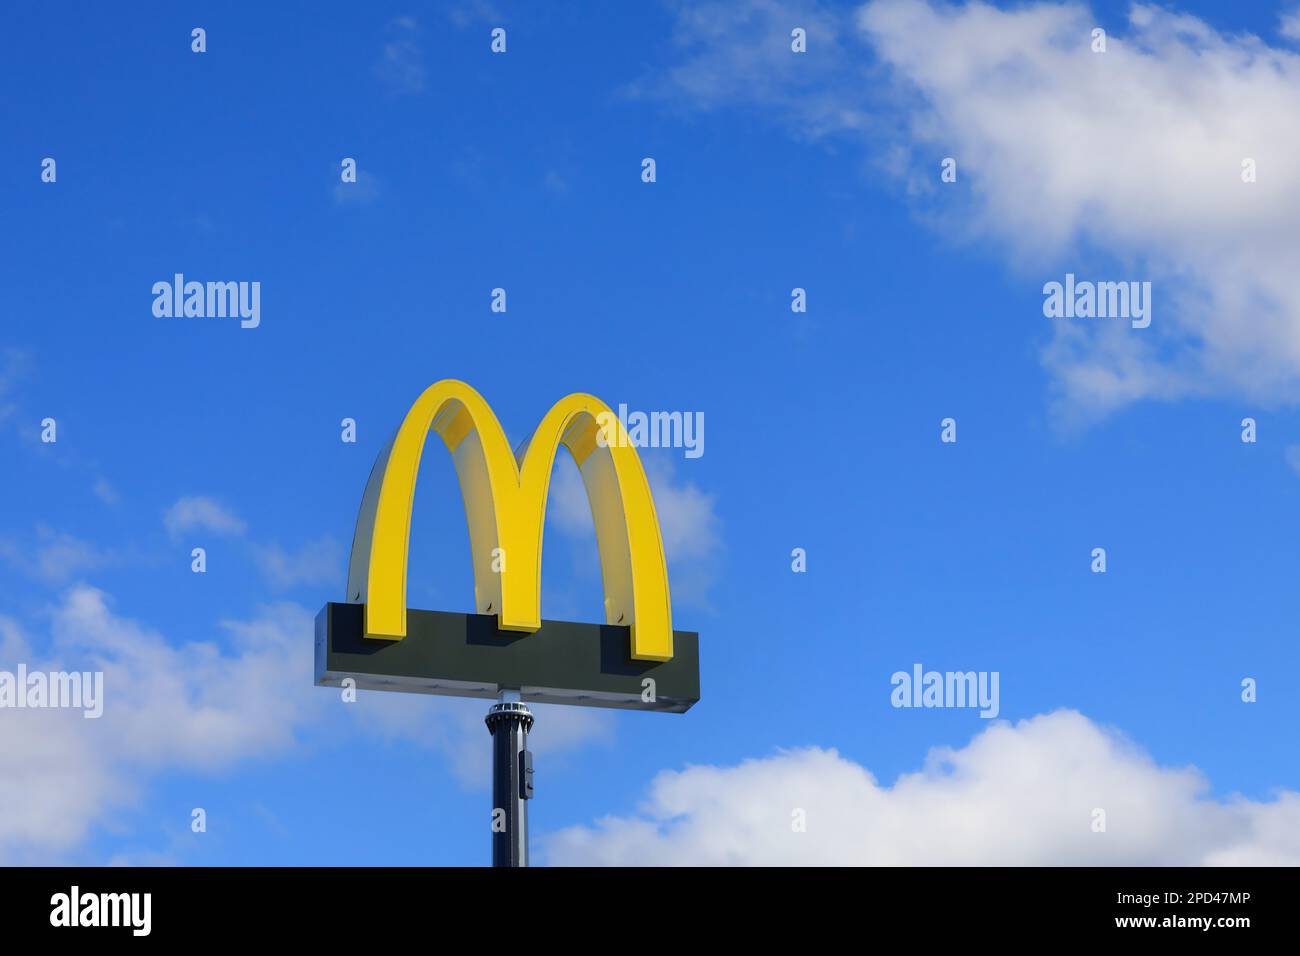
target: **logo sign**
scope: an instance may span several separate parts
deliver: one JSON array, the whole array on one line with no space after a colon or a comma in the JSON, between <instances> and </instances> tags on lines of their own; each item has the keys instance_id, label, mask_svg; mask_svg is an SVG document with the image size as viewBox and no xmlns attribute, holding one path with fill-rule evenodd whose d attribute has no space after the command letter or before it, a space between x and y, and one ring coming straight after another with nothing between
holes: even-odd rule
<instances>
[{"instance_id":1,"label":"logo sign","mask_svg":"<svg viewBox=\"0 0 1300 956\"><path fill-rule=\"evenodd\" d=\"M519 453L512 452L498 420L482 396L464 382L444 379L428 388L414 403L391 442L380 453L364 492L349 564L347 604L328 604L317 620L317 684L338 684L349 676L361 687L494 698L501 689L519 689L522 699L681 712L698 700L698 635L673 630L666 565L657 517L644 469L617 416L600 399L580 393L557 401ZM419 464L431 433L436 433L454 461L469 526L477 614L468 615L408 609L406 591L411 516ZM602 571L606 620L604 625L541 620L540 593L543 528L550 478L560 445L567 447L577 464L591 505Z\"/></svg>"}]
</instances>

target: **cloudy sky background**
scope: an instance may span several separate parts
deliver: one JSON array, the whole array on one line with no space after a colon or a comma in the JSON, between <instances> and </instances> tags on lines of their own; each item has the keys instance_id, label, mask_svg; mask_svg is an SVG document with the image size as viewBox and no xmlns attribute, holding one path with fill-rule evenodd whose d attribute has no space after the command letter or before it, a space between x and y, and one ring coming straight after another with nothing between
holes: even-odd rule
<instances>
[{"instance_id":1,"label":"cloudy sky background","mask_svg":"<svg viewBox=\"0 0 1300 956\"><path fill-rule=\"evenodd\" d=\"M686 717L538 707L534 847L541 863L1300 863L1300 771L1294 755L1300 441L1300 299L1291 276L1300 257L1300 16L1293 6L1071 4L805 3L752 0L612 10L483 3L280 9L11 11L0 48L10 90L0 186L9 224L0 239L9 317L0 340L0 430L7 508L0 523L0 666L104 670L105 715L0 710L0 861L38 863L483 863L488 850L488 744L483 703L364 693L353 706L311 683L311 619L342 591L352 522L373 457L424 385L455 376L479 388L517 441L561 394L582 389L635 408L705 412L705 456L646 450L670 562L676 626L701 631L704 700ZM411 605L469 611L473 594L460 498L446 455L423 461L412 539ZM546 617L600 619L599 566L580 484L567 457L557 465L543 568ZM1001 717L890 707L890 674L912 667L1001 672ZM263 325L152 317L150 287L178 271L198 280L261 280ZM1153 282L1153 324L1043 318L1041 287L1064 276ZM508 54L488 53L491 27L508 29ZM341 157L358 159L359 183L338 182ZM939 420L957 418L958 444L939 444ZM209 52L190 53L191 27L207 27ZM790 314L792 287L808 289L808 314ZM39 183L42 157L58 159L58 183ZM193 546L208 549L208 574L189 572ZM1240 442L1242 417L1259 420L1259 443ZM958 183L938 181L944 156L958 159ZM1096 546L1108 548L1107 575L1088 572ZM343 417L358 421L357 445L338 441ZM39 442L44 417L58 419L58 444ZM659 182L640 182L642 157L657 158ZM808 54L790 53L792 28L807 29ZM487 308L495 286L509 292L505 316ZM808 573L790 573L793 547L808 550ZM1240 701L1244 677L1259 681L1259 702ZM207 810L208 832L190 832L192 808ZM1244 157L1257 161L1258 182L1240 181ZM1093 28L1107 30L1107 52L1090 50Z\"/></svg>"}]
</instances>

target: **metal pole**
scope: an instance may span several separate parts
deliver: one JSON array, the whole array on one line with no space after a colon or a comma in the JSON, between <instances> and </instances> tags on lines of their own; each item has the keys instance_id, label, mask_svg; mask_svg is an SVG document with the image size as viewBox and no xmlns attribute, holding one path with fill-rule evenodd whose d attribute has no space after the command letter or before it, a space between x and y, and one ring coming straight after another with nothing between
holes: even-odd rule
<instances>
[{"instance_id":1,"label":"metal pole","mask_svg":"<svg viewBox=\"0 0 1300 956\"><path fill-rule=\"evenodd\" d=\"M496 704L488 712L485 721L493 740L492 866L528 866L527 802L533 796L533 776L531 754L527 749L527 735L534 722L533 716L516 691L502 691Z\"/></svg>"}]
</instances>

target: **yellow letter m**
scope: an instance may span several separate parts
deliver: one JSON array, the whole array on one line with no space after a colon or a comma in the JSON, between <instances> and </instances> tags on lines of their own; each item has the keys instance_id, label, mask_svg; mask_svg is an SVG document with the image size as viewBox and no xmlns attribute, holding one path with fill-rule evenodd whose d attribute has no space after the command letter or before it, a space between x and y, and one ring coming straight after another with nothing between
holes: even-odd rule
<instances>
[{"instance_id":1,"label":"yellow letter m","mask_svg":"<svg viewBox=\"0 0 1300 956\"><path fill-rule=\"evenodd\" d=\"M390 444L379 455L364 494L349 563L348 600L365 604L365 637L398 641L407 635L406 599L409 537L415 487L421 456L430 429L439 435L454 460L469 525L477 613L496 614L502 630L533 632L541 627L540 587L542 537L549 483L559 445L566 445L578 465L592 510L602 570L606 623L631 626L631 658L663 662L673 658L673 635L666 565L658 521L644 469L619 420L601 400L587 394L572 394L556 403L518 454L512 453L500 424L483 398L466 383L447 379L430 386L415 402Z\"/></svg>"}]
</instances>

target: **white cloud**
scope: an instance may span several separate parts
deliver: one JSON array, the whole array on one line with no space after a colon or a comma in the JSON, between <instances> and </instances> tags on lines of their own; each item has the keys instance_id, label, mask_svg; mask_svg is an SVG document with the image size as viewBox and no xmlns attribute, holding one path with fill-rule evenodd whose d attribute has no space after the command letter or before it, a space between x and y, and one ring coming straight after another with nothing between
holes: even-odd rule
<instances>
[{"instance_id":1,"label":"white cloud","mask_svg":"<svg viewBox=\"0 0 1300 956\"><path fill-rule=\"evenodd\" d=\"M474 789L485 788L491 781L490 738L484 720L492 701L389 692L359 691L356 702L348 707L348 713L365 733L383 738L407 741L434 751L446 758L454 775L463 786ZM614 734L613 718L609 711L575 706L530 704L536 722L529 736L529 749L543 759L590 745L605 745L612 741Z\"/></svg>"},{"instance_id":2,"label":"white cloud","mask_svg":"<svg viewBox=\"0 0 1300 956\"><path fill-rule=\"evenodd\" d=\"M593 518L580 471L570 455L557 453L552 480L548 493L548 519L553 520L564 533L577 537L591 537L594 542Z\"/></svg>"},{"instance_id":3,"label":"white cloud","mask_svg":"<svg viewBox=\"0 0 1300 956\"><path fill-rule=\"evenodd\" d=\"M342 546L338 540L327 534L314 541L308 542L295 553L287 552L276 543L254 546L254 555L256 562L272 586L282 590L301 585L321 585L336 583L340 592L346 585L342 579L346 568Z\"/></svg>"},{"instance_id":4,"label":"white cloud","mask_svg":"<svg viewBox=\"0 0 1300 956\"><path fill-rule=\"evenodd\" d=\"M638 453L649 480L670 573L671 591L674 603L707 606L707 593L717 574L717 564L722 552L721 521L716 512L716 497L700 489L695 483L680 478L667 450L639 449ZM580 473L570 456L560 455L557 462L548 499L548 515L564 533L595 542L592 514Z\"/></svg>"},{"instance_id":5,"label":"white cloud","mask_svg":"<svg viewBox=\"0 0 1300 956\"><path fill-rule=\"evenodd\" d=\"M420 30L419 24L408 15L392 19L387 26L388 39L384 44L380 59L375 68L376 73L392 93L400 94L412 94L424 92L426 83L426 72L423 62L423 52L418 41Z\"/></svg>"},{"instance_id":6,"label":"white cloud","mask_svg":"<svg viewBox=\"0 0 1300 956\"><path fill-rule=\"evenodd\" d=\"M815 136L860 126L865 118L853 88L844 85L860 73L844 37L851 31L842 10L811 0L681 0L671 3L676 15L673 39L680 61L662 73L631 84L625 92L636 98L685 98L693 107L711 110L743 104L761 107L763 114L780 118L798 135ZM790 32L796 26L806 30L808 54L792 54Z\"/></svg>"},{"instance_id":7,"label":"white cloud","mask_svg":"<svg viewBox=\"0 0 1300 956\"><path fill-rule=\"evenodd\" d=\"M1287 446L1284 451L1284 458L1288 465L1298 474L1300 474L1300 445L1291 444Z\"/></svg>"},{"instance_id":8,"label":"white cloud","mask_svg":"<svg viewBox=\"0 0 1300 956\"><path fill-rule=\"evenodd\" d=\"M880 0L865 7L859 20L874 49L915 92L909 127L918 152L908 171L914 176L937 151L960 158L974 196L967 225L971 233L998 239L1014 259L1034 268L1084 263L1087 249L1105 250L1112 273L1099 278L1154 280L1152 328L1138 332L1113 321L1065 325L1045 357L1072 405L1097 413L1139 398L1222 392L1258 398L1300 399L1300 295L1287 265L1300 259L1300 188L1285 171L1300 146L1300 57L1250 36L1226 36L1196 18L1138 4L1110 34L1106 53L1092 53L1088 40L1097 20L1085 6L1036 4L1005 12L977 4L954 8ZM1258 183L1242 183L1243 158L1257 162Z\"/></svg>"},{"instance_id":9,"label":"white cloud","mask_svg":"<svg viewBox=\"0 0 1300 956\"><path fill-rule=\"evenodd\" d=\"M286 603L263 606L252 619L222 621L226 648L208 640L174 644L157 631L113 612L110 596L92 587L76 586L50 612L50 635L40 654L16 621L0 615L0 669L13 671L21 661L32 671L103 671L103 715L87 720L80 710L0 710L0 862L43 865L70 860L92 831L112 825L121 835L131 832L121 814L143 798L154 778L175 771L219 773L252 759L274 757L312 740L325 739L336 745L354 735L355 747L377 738L413 742L445 757L458 780L472 788L486 787L490 780L490 738L482 721L490 702L363 691L355 703L343 705L338 691L313 686L313 616L298 604ZM538 706L530 747L542 755L556 755L613 738L612 715L587 708ZM131 851L131 857L158 852L145 848Z\"/></svg>"},{"instance_id":10,"label":"white cloud","mask_svg":"<svg viewBox=\"0 0 1300 956\"><path fill-rule=\"evenodd\" d=\"M1127 22L1104 22L1082 4L1031 3L1003 11L989 5L877 0L864 6L852 24L828 6L753 1L693 9L679 16L684 62L667 74L667 89L708 109L727 102L763 106L806 133L858 136L940 231L956 238L1000 244L1020 281L1037 290L1068 269L1086 278L1152 280L1154 304L1152 327L1136 331L1117 321L1058 321L1044 359L1069 415L1096 416L1134 400L1218 393L1265 401L1300 401L1300 289L1291 280L1291 264L1300 259L1300 186L1290 174L1291 158L1300 151L1300 56L1248 34L1223 34L1199 19L1149 6L1133 5ZM805 9L825 35L826 63L813 55L791 55L783 39ZM958 158L960 183L936 203L938 162L944 155ZM1107 52L1091 52L1091 29L1108 27ZM1033 311L1014 320L1046 334L1045 317ZM1258 182L1241 182L1244 158L1257 162Z\"/></svg>"},{"instance_id":11,"label":"white cloud","mask_svg":"<svg viewBox=\"0 0 1300 956\"><path fill-rule=\"evenodd\" d=\"M25 351L13 348L0 349L0 422L9 418L17 411L17 405L8 398L19 383L27 377L31 363L29 354Z\"/></svg>"},{"instance_id":12,"label":"white cloud","mask_svg":"<svg viewBox=\"0 0 1300 956\"><path fill-rule=\"evenodd\" d=\"M60 582L87 571L101 568L112 563L114 559L109 553L71 535L40 527L37 532L38 545L35 557L35 568L40 575L49 581Z\"/></svg>"},{"instance_id":13,"label":"white cloud","mask_svg":"<svg viewBox=\"0 0 1300 956\"><path fill-rule=\"evenodd\" d=\"M86 720L79 710L5 710L0 725L0 807L0 857L43 862L78 845L91 829L137 798L153 775L169 769L216 771L243 759L280 752L294 740L298 729L327 699L312 686L312 618L293 604L267 607L251 620L226 623L235 651L225 654L215 643L197 642L174 646L156 632L112 612L107 594L81 585L72 589L52 611L49 650L40 660L32 660L27 642L11 622L0 627L7 670L22 660L30 670L103 670L103 716Z\"/></svg>"},{"instance_id":14,"label":"white cloud","mask_svg":"<svg viewBox=\"0 0 1300 956\"><path fill-rule=\"evenodd\" d=\"M101 477L96 480L92 487L93 494L103 502L108 505L113 506L120 502L120 496L114 487L105 479Z\"/></svg>"},{"instance_id":15,"label":"white cloud","mask_svg":"<svg viewBox=\"0 0 1300 956\"><path fill-rule=\"evenodd\" d=\"M1300 7L1287 12L1283 12L1279 14L1279 31L1281 35L1293 40L1300 40Z\"/></svg>"},{"instance_id":16,"label":"white cloud","mask_svg":"<svg viewBox=\"0 0 1300 956\"><path fill-rule=\"evenodd\" d=\"M547 863L569 865L1300 865L1300 793L1285 791L1271 802L1206 797L1206 781L1195 768L1162 768L1127 741L1066 709L1012 724L998 722L977 735L965 748L932 750L923 768L883 787L867 769L830 750L814 748L784 752L731 767L698 766L656 776L640 814L606 818L542 838ZM1092 832L1094 808L1106 811L1106 833ZM794 831L795 810L805 811L806 832Z\"/></svg>"},{"instance_id":17,"label":"white cloud","mask_svg":"<svg viewBox=\"0 0 1300 956\"><path fill-rule=\"evenodd\" d=\"M642 456L650 483L661 530L669 572L671 597L675 608L692 607L711 610L710 592L719 573L723 552L721 521L716 511L716 498L687 479L680 478L668 452L650 452L642 450ZM675 621L682 621L681 615L675 615Z\"/></svg>"},{"instance_id":18,"label":"white cloud","mask_svg":"<svg viewBox=\"0 0 1300 956\"><path fill-rule=\"evenodd\" d=\"M119 564L123 560L121 555L99 547L65 532L60 532L39 524L32 539L25 543L13 538L0 539L0 557L13 566L48 583L61 584L85 573Z\"/></svg>"},{"instance_id":19,"label":"white cloud","mask_svg":"<svg viewBox=\"0 0 1300 956\"><path fill-rule=\"evenodd\" d=\"M465 0L452 5L447 11L448 17L455 26L462 29L482 23L489 23L495 26L504 26L504 21L495 4L485 0Z\"/></svg>"},{"instance_id":20,"label":"white cloud","mask_svg":"<svg viewBox=\"0 0 1300 956\"><path fill-rule=\"evenodd\" d=\"M670 562L704 561L715 557L721 547L720 520L715 510L716 498L688 480L679 479L674 465L662 455L649 456L643 455L664 542L665 552Z\"/></svg>"},{"instance_id":21,"label":"white cloud","mask_svg":"<svg viewBox=\"0 0 1300 956\"><path fill-rule=\"evenodd\" d=\"M367 205L373 202L380 196L381 190L378 178L366 170L358 169L356 181L349 183L340 180L334 183L332 192L334 200L337 205ZM333 175L338 176L340 172L336 169Z\"/></svg>"},{"instance_id":22,"label":"white cloud","mask_svg":"<svg viewBox=\"0 0 1300 956\"><path fill-rule=\"evenodd\" d=\"M22 630L16 621L8 617L0 616L0 662L23 660L30 654L30 647Z\"/></svg>"},{"instance_id":23,"label":"white cloud","mask_svg":"<svg viewBox=\"0 0 1300 956\"><path fill-rule=\"evenodd\" d=\"M245 523L234 513L211 498L200 496L187 496L179 499L164 512L164 524L169 534L174 538L186 533L197 530L223 535L242 535L246 529Z\"/></svg>"}]
</instances>

